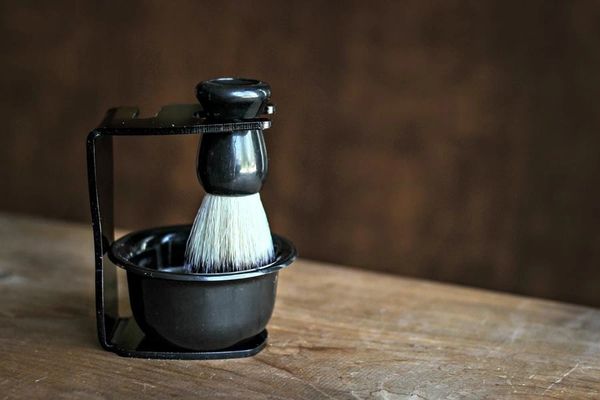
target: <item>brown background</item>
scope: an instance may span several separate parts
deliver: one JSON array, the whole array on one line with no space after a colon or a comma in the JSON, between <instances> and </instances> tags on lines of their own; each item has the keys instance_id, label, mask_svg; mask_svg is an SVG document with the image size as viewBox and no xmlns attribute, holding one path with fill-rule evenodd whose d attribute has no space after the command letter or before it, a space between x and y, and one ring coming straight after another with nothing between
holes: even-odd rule
<instances>
[{"instance_id":1,"label":"brown background","mask_svg":"<svg viewBox=\"0 0 600 400\"><path fill-rule=\"evenodd\" d=\"M83 140L110 105L139 105L147 115L156 112L163 103L194 102L193 88L198 80L225 75L257 77L271 83L278 110L273 128L266 134L272 169L262 197L274 230L291 237L305 257L397 273L590 304L600 306L600 147L598 102L600 91L600 2L452 2L276 2L67 2L1 2L1 116L5 126L0 147L1 210L89 222ZM133 228L191 221L203 194L193 175L197 137L172 139L120 140L117 150L117 219L120 226Z\"/></svg>"}]
</instances>

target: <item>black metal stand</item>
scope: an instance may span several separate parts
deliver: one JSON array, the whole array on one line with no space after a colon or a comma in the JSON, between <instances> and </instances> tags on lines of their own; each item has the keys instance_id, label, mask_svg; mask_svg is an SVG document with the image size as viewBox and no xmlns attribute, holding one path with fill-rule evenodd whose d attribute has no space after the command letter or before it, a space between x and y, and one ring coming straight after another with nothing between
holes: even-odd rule
<instances>
[{"instance_id":1,"label":"black metal stand","mask_svg":"<svg viewBox=\"0 0 600 400\"><path fill-rule=\"evenodd\" d=\"M109 349L121 356L154 359L185 359L189 360L196 359L204 360L213 359L217 359L240 358L252 356L258 353L266 346L268 334L266 330L255 336L241 343L226 349L215 351L203 351L203 352L183 350L169 345L162 342L155 342L148 339L140 329L133 318L123 318L118 320L111 338L112 347Z\"/></svg>"},{"instance_id":2,"label":"black metal stand","mask_svg":"<svg viewBox=\"0 0 600 400\"><path fill-rule=\"evenodd\" d=\"M266 118L258 118L241 122L220 124L210 123L204 118L200 104L176 105L163 107L155 118L137 118L139 110L134 107L123 107L110 109L99 127L88 134L87 142L88 178L94 242L97 329L100 343L106 350L114 352L122 356L133 357L167 359L215 359L245 357L254 355L266 347L267 335L266 330L252 338L227 349L213 351L199 352L176 348L164 343L150 341L140 329L133 318L121 318L118 314L118 300L116 267L107 256L108 250L114 241L113 174L113 136L142 136L165 135L206 134L255 129L266 129L270 127L270 120Z\"/></svg>"}]
</instances>

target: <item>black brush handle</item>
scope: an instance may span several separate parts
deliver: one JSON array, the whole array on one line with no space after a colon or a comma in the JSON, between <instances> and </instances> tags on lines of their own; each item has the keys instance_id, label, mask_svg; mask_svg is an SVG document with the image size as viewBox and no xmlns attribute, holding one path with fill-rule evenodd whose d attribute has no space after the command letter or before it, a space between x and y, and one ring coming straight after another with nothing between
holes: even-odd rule
<instances>
[{"instance_id":1,"label":"black brush handle","mask_svg":"<svg viewBox=\"0 0 600 400\"><path fill-rule=\"evenodd\" d=\"M203 135L198 151L197 176L207 193L232 196L247 195L259 192L267 176L268 162L264 138L262 130L258 129ZM265 112L271 93L270 86L266 83L257 80L237 78L219 78L202 82L196 86L197 96L208 119L221 122L236 122L254 118Z\"/></svg>"}]
</instances>

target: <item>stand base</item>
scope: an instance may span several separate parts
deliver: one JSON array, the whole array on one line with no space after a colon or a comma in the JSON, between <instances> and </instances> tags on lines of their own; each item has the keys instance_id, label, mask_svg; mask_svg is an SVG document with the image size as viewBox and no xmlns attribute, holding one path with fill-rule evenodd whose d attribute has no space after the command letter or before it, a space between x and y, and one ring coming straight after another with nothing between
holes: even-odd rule
<instances>
[{"instance_id":1,"label":"stand base","mask_svg":"<svg viewBox=\"0 0 600 400\"><path fill-rule=\"evenodd\" d=\"M171 345L151 340L145 336L133 318L120 318L117 322L110 341L111 345L108 349L123 357L130 357L152 359L206 360L217 359L221 359L240 358L252 356L258 353L266 346L268 334L266 329L257 335L253 337L226 349L211 351L198 351L181 349Z\"/></svg>"}]
</instances>

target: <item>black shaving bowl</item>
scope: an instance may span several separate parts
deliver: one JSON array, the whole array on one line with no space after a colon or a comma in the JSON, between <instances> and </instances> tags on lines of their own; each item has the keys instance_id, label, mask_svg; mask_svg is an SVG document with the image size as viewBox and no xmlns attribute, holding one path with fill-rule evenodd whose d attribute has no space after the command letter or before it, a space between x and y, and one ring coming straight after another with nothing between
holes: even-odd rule
<instances>
[{"instance_id":1,"label":"black shaving bowl","mask_svg":"<svg viewBox=\"0 0 600 400\"><path fill-rule=\"evenodd\" d=\"M296 257L296 250L291 242L281 236L273 235L276 257L273 262L260 268L231 273L197 274L185 273L183 269L185 248L191 225L147 229L129 234L115 241L110 248L109 257L114 263L127 271L130 304L136 322L150 340L162 341L180 348L198 351L211 351L225 349L250 339L264 330L271 316L274 307L279 270L291 264Z\"/></svg>"}]
</instances>

